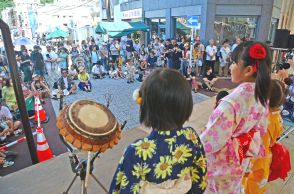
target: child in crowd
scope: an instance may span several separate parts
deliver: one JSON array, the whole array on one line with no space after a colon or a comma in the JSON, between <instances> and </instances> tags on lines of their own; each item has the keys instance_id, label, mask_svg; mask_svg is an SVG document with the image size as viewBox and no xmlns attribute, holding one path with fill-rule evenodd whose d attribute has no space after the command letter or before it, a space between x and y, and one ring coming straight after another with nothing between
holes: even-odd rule
<instances>
[{"instance_id":1,"label":"child in crowd","mask_svg":"<svg viewBox=\"0 0 294 194\"><path fill-rule=\"evenodd\" d=\"M230 68L232 82L240 84L232 93L222 99L219 104L210 116L209 121L200 137L207 157L208 177L208 188L206 193L213 193L222 194L226 193L235 194L240 194L244 189L241 182L251 159L264 156L264 149L261 137L266 133L268 112L267 109L267 104L269 97L270 86L271 60L270 52L267 46L260 42L249 41L239 45L234 51L232 56L233 62Z\"/></svg>"},{"instance_id":2,"label":"child in crowd","mask_svg":"<svg viewBox=\"0 0 294 194\"><path fill-rule=\"evenodd\" d=\"M40 99L41 103L45 103L44 99L46 96L50 96L49 93L50 95L50 90L43 82L40 78L40 76L36 74L34 74L33 77L33 82L31 83L31 87L33 91L34 92L38 94Z\"/></svg>"},{"instance_id":3,"label":"child in crowd","mask_svg":"<svg viewBox=\"0 0 294 194\"><path fill-rule=\"evenodd\" d=\"M192 92L193 90L196 94L198 91L198 84L196 80L196 75L194 71L193 72L192 67L188 66L186 72L185 70L185 75L186 79L189 83L192 89Z\"/></svg>"},{"instance_id":4,"label":"child in crowd","mask_svg":"<svg viewBox=\"0 0 294 194\"><path fill-rule=\"evenodd\" d=\"M69 75L71 79L76 80L78 79L78 74L76 68L72 65L71 65L68 71L68 75Z\"/></svg>"},{"instance_id":5,"label":"child in crowd","mask_svg":"<svg viewBox=\"0 0 294 194\"><path fill-rule=\"evenodd\" d=\"M265 156L262 158L255 159L251 161L251 167L249 170L250 173L246 175L243 179L244 186L245 190L245 193L252 194L260 194L265 193L266 188L266 184L268 180L270 172L270 167L272 155L271 152L271 148L276 142L278 137L280 137L283 131L282 121L280 113L282 106L285 100L284 94L285 90L283 83L277 80L271 80L271 93L269 101L269 106L270 112L268 117L269 121L269 126L268 124L267 130L264 136L262 137L263 145L265 148Z\"/></svg>"},{"instance_id":6,"label":"child in crowd","mask_svg":"<svg viewBox=\"0 0 294 194\"><path fill-rule=\"evenodd\" d=\"M125 77L125 75L123 71L122 66L121 64L118 64L117 69L117 73L118 77L124 79Z\"/></svg>"},{"instance_id":7,"label":"child in crowd","mask_svg":"<svg viewBox=\"0 0 294 194\"><path fill-rule=\"evenodd\" d=\"M194 194L203 194L207 184L206 179L207 175L205 154L200 140L194 129L190 127L183 127L183 125L189 118L192 112L193 102L189 84L181 74L176 70L166 69L156 69L149 75L143 83L140 89L135 92L133 96L140 107L140 122L146 126L152 128L151 133L146 137L138 140L128 146L122 158L119 163L111 184L109 194L122 193L131 193L135 194L144 193L166 193L179 194L183 193ZM157 103L154 103L155 99Z\"/></svg>"},{"instance_id":8,"label":"child in crowd","mask_svg":"<svg viewBox=\"0 0 294 194\"><path fill-rule=\"evenodd\" d=\"M222 99L228 95L229 93L226 91L221 91L217 94L216 99L216 100L215 104L214 109L219 105L221 99Z\"/></svg>"},{"instance_id":9,"label":"child in crowd","mask_svg":"<svg viewBox=\"0 0 294 194\"><path fill-rule=\"evenodd\" d=\"M95 66L93 66L92 70L93 78L96 79L100 79L104 78L105 74L104 67L103 68L102 63L99 59L99 62L98 60Z\"/></svg>"},{"instance_id":10,"label":"child in crowd","mask_svg":"<svg viewBox=\"0 0 294 194\"><path fill-rule=\"evenodd\" d=\"M114 79L118 79L119 77L118 78L118 73L116 69L115 70L114 66L110 66L109 74L109 78Z\"/></svg>"},{"instance_id":11,"label":"child in crowd","mask_svg":"<svg viewBox=\"0 0 294 194\"><path fill-rule=\"evenodd\" d=\"M91 92L92 86L90 81L90 77L88 73L87 74L84 66L80 66L79 68L79 72L78 79L80 81L78 85L78 87L82 90L87 92Z\"/></svg>"},{"instance_id":12,"label":"child in crowd","mask_svg":"<svg viewBox=\"0 0 294 194\"><path fill-rule=\"evenodd\" d=\"M134 65L132 60L130 59L128 59L126 64L127 72L127 83L131 83L134 82L135 78L135 75L136 69Z\"/></svg>"}]
</instances>

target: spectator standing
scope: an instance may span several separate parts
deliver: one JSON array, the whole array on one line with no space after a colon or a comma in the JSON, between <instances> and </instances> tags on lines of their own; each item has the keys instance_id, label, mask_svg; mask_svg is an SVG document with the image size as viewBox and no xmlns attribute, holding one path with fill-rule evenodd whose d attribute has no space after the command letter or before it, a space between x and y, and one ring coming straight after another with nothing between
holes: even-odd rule
<instances>
[{"instance_id":1,"label":"spectator standing","mask_svg":"<svg viewBox=\"0 0 294 194\"><path fill-rule=\"evenodd\" d=\"M88 45L84 45L83 44L82 49L83 47L82 54L85 61L85 65L87 69L88 72L92 71L91 70L91 64L92 66L91 61L91 53L89 48Z\"/></svg>"},{"instance_id":2,"label":"spectator standing","mask_svg":"<svg viewBox=\"0 0 294 194\"><path fill-rule=\"evenodd\" d=\"M101 57L101 61L104 68L107 72L109 71L108 60L108 54L107 45L108 44L104 43L101 49L101 53L100 51Z\"/></svg>"},{"instance_id":3,"label":"spectator standing","mask_svg":"<svg viewBox=\"0 0 294 194\"><path fill-rule=\"evenodd\" d=\"M131 83L134 82L135 73L136 69L134 66L134 64L132 60L133 59L127 59L126 67L127 69L127 83Z\"/></svg>"},{"instance_id":4,"label":"spectator standing","mask_svg":"<svg viewBox=\"0 0 294 194\"><path fill-rule=\"evenodd\" d=\"M169 39L168 39L165 41L166 45L165 43L166 52L166 56L168 60L167 61L168 68L172 68L173 67L172 54L174 46L171 44L171 40Z\"/></svg>"},{"instance_id":5,"label":"spectator standing","mask_svg":"<svg viewBox=\"0 0 294 194\"><path fill-rule=\"evenodd\" d=\"M126 49L127 55L127 59L131 59L133 54L134 48L133 41L131 37L131 35L126 36L128 37L128 39L126 43Z\"/></svg>"},{"instance_id":6,"label":"spectator standing","mask_svg":"<svg viewBox=\"0 0 294 194\"><path fill-rule=\"evenodd\" d=\"M189 46L190 47L188 43L185 43L184 46L184 50L182 52L183 57L182 61L182 65L181 70L183 75L186 75L187 67L189 65L190 55L190 50Z\"/></svg>"},{"instance_id":7,"label":"spectator standing","mask_svg":"<svg viewBox=\"0 0 294 194\"><path fill-rule=\"evenodd\" d=\"M220 65L219 76L227 76L228 74L228 70L230 59L231 50L229 46L229 40L225 40L221 49L220 50Z\"/></svg>"},{"instance_id":8,"label":"spectator standing","mask_svg":"<svg viewBox=\"0 0 294 194\"><path fill-rule=\"evenodd\" d=\"M61 51L58 56L59 58L59 64L60 72L62 72L64 70L68 70L68 53L66 52L66 48L62 48L60 49Z\"/></svg>"},{"instance_id":9,"label":"spectator standing","mask_svg":"<svg viewBox=\"0 0 294 194\"><path fill-rule=\"evenodd\" d=\"M119 54L119 49L120 47L117 41L115 40L114 39L110 47L111 55L112 59L112 63L114 63L111 65L117 66L118 62L118 58L120 53Z\"/></svg>"},{"instance_id":10,"label":"spectator standing","mask_svg":"<svg viewBox=\"0 0 294 194\"><path fill-rule=\"evenodd\" d=\"M27 50L25 48L22 52L22 54L20 58L20 70L23 72L24 76L24 80L22 81L27 82L33 81L32 80L31 63L31 58L28 54Z\"/></svg>"},{"instance_id":11,"label":"spectator standing","mask_svg":"<svg viewBox=\"0 0 294 194\"><path fill-rule=\"evenodd\" d=\"M54 65L57 59L57 55L56 54L52 49L50 45L47 45L46 48L46 50L43 55L44 60L45 64L45 67L49 76L51 76L53 72L52 73L52 69L56 69L53 67L56 65Z\"/></svg>"},{"instance_id":12,"label":"spectator standing","mask_svg":"<svg viewBox=\"0 0 294 194\"><path fill-rule=\"evenodd\" d=\"M92 69L92 67L94 67L100 59L99 51L95 49L98 49L95 47L93 47L90 53L91 53L91 62L92 64L90 68Z\"/></svg>"},{"instance_id":13,"label":"spectator standing","mask_svg":"<svg viewBox=\"0 0 294 194\"><path fill-rule=\"evenodd\" d=\"M43 77L44 75L45 66L44 65L44 60L43 56L40 52L41 48L37 45L35 45L34 48L34 50L31 55L31 59L34 65L34 73L39 75Z\"/></svg>"},{"instance_id":14,"label":"spectator standing","mask_svg":"<svg viewBox=\"0 0 294 194\"><path fill-rule=\"evenodd\" d=\"M74 64L76 59L78 58L79 54L79 50L77 49L77 45L73 44L72 43L72 48L70 52L72 63L73 64Z\"/></svg>"},{"instance_id":15,"label":"spectator standing","mask_svg":"<svg viewBox=\"0 0 294 194\"><path fill-rule=\"evenodd\" d=\"M236 47L242 43L242 41L240 37L236 37L235 42L232 46L232 53L234 51Z\"/></svg>"},{"instance_id":16,"label":"spectator standing","mask_svg":"<svg viewBox=\"0 0 294 194\"><path fill-rule=\"evenodd\" d=\"M180 70L181 66L182 51L179 49L177 44L176 43L173 47L173 51L171 53L172 66L171 68L173 69Z\"/></svg>"},{"instance_id":17,"label":"spectator standing","mask_svg":"<svg viewBox=\"0 0 294 194\"><path fill-rule=\"evenodd\" d=\"M214 40L212 39L209 40L209 44L206 48L206 70L209 67L213 68L212 69L212 73L214 73L214 69L216 58L217 48L214 44Z\"/></svg>"},{"instance_id":18,"label":"spectator standing","mask_svg":"<svg viewBox=\"0 0 294 194\"><path fill-rule=\"evenodd\" d=\"M90 41L90 42L89 50L92 51L95 47L97 52L99 49L98 44L97 46L93 37Z\"/></svg>"},{"instance_id":19,"label":"spectator standing","mask_svg":"<svg viewBox=\"0 0 294 194\"><path fill-rule=\"evenodd\" d=\"M137 39L135 40L134 49L134 55L136 60L140 59L139 58L140 53L141 49L141 45L139 44L139 40Z\"/></svg>"},{"instance_id":20,"label":"spectator standing","mask_svg":"<svg viewBox=\"0 0 294 194\"><path fill-rule=\"evenodd\" d=\"M196 40L196 42L193 47L194 48L193 51L193 56L195 64L196 70L196 74L199 76L203 70L203 60L205 49L204 45L201 42L200 36L196 36L195 42Z\"/></svg>"}]
</instances>

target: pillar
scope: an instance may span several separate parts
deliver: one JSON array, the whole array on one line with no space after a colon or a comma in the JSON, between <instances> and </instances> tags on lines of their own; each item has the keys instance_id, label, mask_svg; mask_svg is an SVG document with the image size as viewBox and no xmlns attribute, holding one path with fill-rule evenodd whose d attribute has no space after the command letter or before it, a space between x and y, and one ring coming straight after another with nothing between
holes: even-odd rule
<instances>
[{"instance_id":1,"label":"pillar","mask_svg":"<svg viewBox=\"0 0 294 194\"><path fill-rule=\"evenodd\" d=\"M215 0L208 0L206 1L202 1L201 6L201 22L200 37L203 43L208 43L208 40L212 38L216 38L214 36L214 28L215 16L216 4Z\"/></svg>"}]
</instances>

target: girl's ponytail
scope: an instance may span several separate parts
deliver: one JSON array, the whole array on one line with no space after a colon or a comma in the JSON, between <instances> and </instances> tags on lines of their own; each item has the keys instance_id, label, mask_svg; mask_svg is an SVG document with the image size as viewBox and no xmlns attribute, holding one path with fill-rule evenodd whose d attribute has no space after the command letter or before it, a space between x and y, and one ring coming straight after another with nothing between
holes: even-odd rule
<instances>
[{"instance_id":1,"label":"girl's ponytail","mask_svg":"<svg viewBox=\"0 0 294 194\"><path fill-rule=\"evenodd\" d=\"M234 51L232 57L235 62L242 60L243 62L244 67L251 66L252 66L254 72L254 77L256 78L255 85L255 99L260 102L263 106L267 106L267 103L269 98L271 86L271 54L268 47L264 44L260 42L254 41L249 41L239 45Z\"/></svg>"}]
</instances>

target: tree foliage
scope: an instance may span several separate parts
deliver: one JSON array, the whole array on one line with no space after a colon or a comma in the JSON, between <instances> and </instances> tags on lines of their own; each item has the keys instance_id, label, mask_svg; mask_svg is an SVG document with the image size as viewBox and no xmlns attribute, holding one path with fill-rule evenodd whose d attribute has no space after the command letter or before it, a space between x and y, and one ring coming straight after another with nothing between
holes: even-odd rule
<instances>
[{"instance_id":1,"label":"tree foliage","mask_svg":"<svg viewBox=\"0 0 294 194\"><path fill-rule=\"evenodd\" d=\"M6 7L10 7L13 6L13 0L0 0L0 11L4 10Z\"/></svg>"},{"instance_id":2,"label":"tree foliage","mask_svg":"<svg viewBox=\"0 0 294 194\"><path fill-rule=\"evenodd\" d=\"M54 0L40 0L40 3L43 4L50 4L54 3Z\"/></svg>"}]
</instances>

